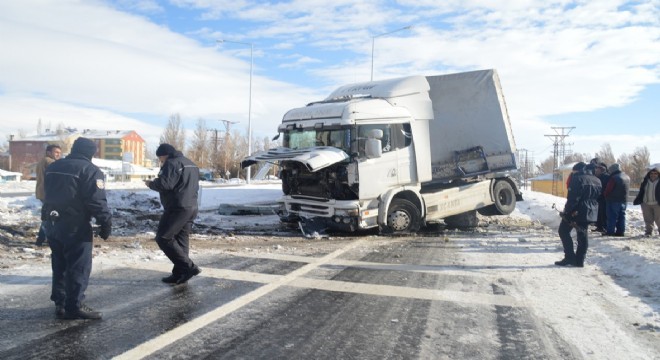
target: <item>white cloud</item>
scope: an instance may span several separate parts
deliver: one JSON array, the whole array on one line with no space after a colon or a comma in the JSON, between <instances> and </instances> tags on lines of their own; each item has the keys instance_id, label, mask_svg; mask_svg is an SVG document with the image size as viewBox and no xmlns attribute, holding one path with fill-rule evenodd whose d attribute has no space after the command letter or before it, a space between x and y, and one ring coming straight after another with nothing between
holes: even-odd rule
<instances>
[{"instance_id":1,"label":"white cloud","mask_svg":"<svg viewBox=\"0 0 660 360\"><path fill-rule=\"evenodd\" d=\"M179 112L191 128L197 118L241 120L239 127L247 128L247 102L249 71L249 50L239 46L210 46L216 38L255 42L254 62L253 87L253 130L271 135L285 110L322 98L335 87L346 83L365 81L371 76L371 36L414 23L413 29L376 39L374 66L376 79L417 74L433 74L495 67L500 74L519 146L539 146L552 125L542 117L629 105L647 85L660 82L660 7L657 0L632 2L609 0L600 1L538 0L494 1L478 0L373 2L313 0L288 2L175 0L170 5L202 11L200 30L178 34L147 19L105 7L99 2L81 3L76 1L0 3L0 33L13 35L0 37L0 88L5 96L36 96L60 104L127 114L144 114L151 119L162 117L162 123L151 122L149 126L164 126L171 112ZM267 60L282 68L302 68L314 90L271 80L279 76L265 68ZM153 1L119 2L122 8L141 6L143 12L159 11ZM245 20L235 31L219 25L216 21ZM657 135L630 144L657 142ZM296 53L297 61L291 64L284 52ZM613 137L612 149L626 146ZM598 142L589 152L597 150L605 140L594 140ZM0 124L11 122L0 114ZM43 117L26 110L35 119ZM587 138L580 138L582 144L592 141ZM304 67L314 62L313 70ZM603 139L611 135L597 135Z\"/></svg>"},{"instance_id":2,"label":"white cloud","mask_svg":"<svg viewBox=\"0 0 660 360\"><path fill-rule=\"evenodd\" d=\"M108 118L99 112L87 113L90 108L107 110L107 112L141 114L151 119L159 117L163 120L154 125L163 129L169 115L176 112L181 114L186 126L193 127L197 118L215 119L220 118L241 121L240 128L247 128L250 63L212 47L205 47L190 39L148 22L143 18L116 11L102 6L69 2L31 4L27 1L18 3L2 3L0 7L0 33L14 35L0 37L0 47L4 50L0 61L0 102L11 104L18 94L22 97L36 96L54 103L71 107L80 106L80 112L73 111L61 119L66 125L76 127L75 123L95 120L101 128ZM274 129L282 114L288 109L301 104L294 100L310 92L259 75L259 69L256 65L253 77L253 102L252 113L253 129ZM26 108L21 119L47 118L54 109L42 106L34 109ZM8 134L18 117L4 110L0 115L4 136ZM132 124L139 133L144 127L138 121ZM15 106L27 103L18 101Z\"/></svg>"}]
</instances>

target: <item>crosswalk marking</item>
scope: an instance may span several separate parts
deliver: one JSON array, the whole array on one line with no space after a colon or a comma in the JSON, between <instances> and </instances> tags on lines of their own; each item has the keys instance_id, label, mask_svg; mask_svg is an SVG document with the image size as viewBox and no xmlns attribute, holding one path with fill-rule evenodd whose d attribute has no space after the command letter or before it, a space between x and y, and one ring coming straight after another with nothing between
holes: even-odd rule
<instances>
[{"instance_id":1,"label":"crosswalk marking","mask_svg":"<svg viewBox=\"0 0 660 360\"><path fill-rule=\"evenodd\" d=\"M269 283L229 302L209 312L165 333L115 357L115 359L141 359L200 329L221 318L262 297L282 286L286 285L301 276L332 260L346 252L362 244L365 240L358 240L325 256Z\"/></svg>"}]
</instances>

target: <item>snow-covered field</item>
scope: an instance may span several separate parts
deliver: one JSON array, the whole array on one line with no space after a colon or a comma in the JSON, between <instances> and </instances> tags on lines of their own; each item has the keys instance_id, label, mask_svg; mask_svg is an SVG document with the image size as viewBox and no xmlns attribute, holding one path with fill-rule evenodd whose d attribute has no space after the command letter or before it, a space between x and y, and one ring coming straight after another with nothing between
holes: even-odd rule
<instances>
[{"instance_id":1,"label":"snow-covered field","mask_svg":"<svg viewBox=\"0 0 660 360\"><path fill-rule=\"evenodd\" d=\"M524 190L525 201L519 203L514 213L508 218L511 223L527 224L524 232L514 228L508 234L489 226L482 230L476 245L495 249L499 246L507 246L506 251L498 252L495 260L483 259L508 264L524 264L530 269L502 270L519 272L517 276L523 285L515 289L521 293L511 295L520 297L555 329L568 337L585 338L584 332L608 328L604 336L595 339L591 337L581 350L586 358L612 358L611 353L616 346L622 347L630 359L660 359L660 354L649 355L648 348L636 350L637 343L631 340L636 332L643 332L660 343L660 237L643 237L644 227L639 206L628 205L626 237L605 237L591 233L585 268L564 268L548 266L563 256L556 230L559 224L559 217L552 205L563 208L564 199L541 193ZM230 187L204 187L202 191L201 209L212 209L223 203L246 204L275 202L281 195L280 184L254 184ZM32 196L0 197L0 222L4 227L35 222L41 204ZM129 184L109 184L109 203L112 208L127 208L144 206L144 211L159 211L157 206L153 209L157 194L152 191L144 191L141 183ZM0 184L1 193L30 191L35 187L33 182ZM121 261L122 256L113 251L114 260L95 258L101 265ZM256 222L252 216L225 217L227 221ZM278 216L264 216L258 221L262 224L277 224ZM200 215L198 222L217 222L219 218ZM606 308L626 310L616 315L601 313ZM151 260L167 261L156 253L149 256ZM0 273L31 270L25 269L0 269ZM469 233L454 233L463 238L470 237ZM126 255L125 259L134 261L135 257ZM0 229L0 237L9 236ZM309 241L323 241L323 239L313 239ZM494 219L493 224L503 220Z\"/></svg>"}]
</instances>

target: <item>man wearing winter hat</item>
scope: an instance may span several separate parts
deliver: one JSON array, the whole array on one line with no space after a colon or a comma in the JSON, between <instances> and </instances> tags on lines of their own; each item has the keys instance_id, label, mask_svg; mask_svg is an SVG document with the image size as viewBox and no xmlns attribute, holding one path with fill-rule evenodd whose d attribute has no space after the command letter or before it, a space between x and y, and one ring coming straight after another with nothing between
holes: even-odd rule
<instances>
[{"instance_id":1,"label":"man wearing winter hat","mask_svg":"<svg viewBox=\"0 0 660 360\"><path fill-rule=\"evenodd\" d=\"M604 191L604 196L606 203L607 212L606 217L607 219L606 236L624 236L625 234L627 199L630 183L630 177L622 171L619 164L615 163L609 167L610 177Z\"/></svg>"},{"instance_id":2,"label":"man wearing winter hat","mask_svg":"<svg viewBox=\"0 0 660 360\"><path fill-rule=\"evenodd\" d=\"M192 161L185 157L171 145L164 143L159 146L156 153L162 165L158 177L152 180L146 180L145 184L151 189L159 192L164 212L160 219L156 236L156 241L160 248L173 264L172 274L162 279L163 282L170 284L183 284L201 272L189 257L189 236L192 230L192 225L198 211L197 203L199 186L199 169Z\"/></svg>"},{"instance_id":3,"label":"man wearing winter hat","mask_svg":"<svg viewBox=\"0 0 660 360\"><path fill-rule=\"evenodd\" d=\"M641 205L641 208L645 225L645 236L651 236L653 232L654 222L660 234L660 187L658 179L660 172L660 166L656 166L649 171L644 178L639 190L639 192L633 203L635 205Z\"/></svg>"},{"instance_id":4,"label":"man wearing winter hat","mask_svg":"<svg viewBox=\"0 0 660 360\"><path fill-rule=\"evenodd\" d=\"M594 170L594 174L601 182L603 189L598 199L599 210L598 211L598 218L596 222L596 227L595 231L602 233L606 233L606 226L607 222L606 211L606 204L604 196L604 190L609 180L609 174L607 170L607 166L604 162L599 162L596 166Z\"/></svg>"},{"instance_id":5,"label":"man wearing winter hat","mask_svg":"<svg viewBox=\"0 0 660 360\"><path fill-rule=\"evenodd\" d=\"M570 266L583 267L588 245L588 224L597 220L598 204L597 200L601 192L602 187L599 179L594 176L584 162L579 162L572 167L574 172L569 185L566 203L562 215L562 219L558 231L564 250L564 257L562 260L555 262L555 265L562 266ZM571 231L575 227L577 235L577 248L575 251Z\"/></svg>"},{"instance_id":6,"label":"man wearing winter hat","mask_svg":"<svg viewBox=\"0 0 660 360\"><path fill-rule=\"evenodd\" d=\"M90 161L97 150L96 144L90 139L80 137L74 142L70 155L49 165L45 175L45 195L42 218L46 223L46 233L52 253L51 258L53 275L51 299L56 304L56 317L66 319L101 319L102 314L92 309L83 303L92 267L93 230L90 221L93 216L100 227L99 236L105 240L111 235L111 213L107 205L104 176L98 167Z\"/></svg>"}]
</instances>

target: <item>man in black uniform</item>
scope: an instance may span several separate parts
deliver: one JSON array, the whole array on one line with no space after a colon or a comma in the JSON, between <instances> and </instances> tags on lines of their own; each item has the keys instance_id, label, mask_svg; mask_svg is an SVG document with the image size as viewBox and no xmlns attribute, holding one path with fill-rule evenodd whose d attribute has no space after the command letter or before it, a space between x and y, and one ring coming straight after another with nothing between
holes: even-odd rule
<instances>
[{"instance_id":1,"label":"man in black uniform","mask_svg":"<svg viewBox=\"0 0 660 360\"><path fill-rule=\"evenodd\" d=\"M192 161L185 157L170 144L161 144L156 152L162 165L158 177L153 180L146 180L145 184L151 189L159 192L164 212L160 219L156 236L156 240L160 248L174 265L170 276L164 277L162 281L169 284L180 284L185 283L194 276L198 275L201 271L189 257L189 236L192 230L193 220L197 217L198 209L199 169Z\"/></svg>"},{"instance_id":2,"label":"man in black uniform","mask_svg":"<svg viewBox=\"0 0 660 360\"><path fill-rule=\"evenodd\" d=\"M51 258L53 275L51 299L56 304L56 317L67 319L101 319L102 314L83 304L92 266L93 231L90 221L93 216L100 227L99 236L105 240L111 235L111 213L107 205L104 176L98 167L90 161L98 148L92 140L80 137L74 142L70 155L64 159L54 162L47 168L45 176L45 198L42 210L42 220L46 221L46 231L52 253Z\"/></svg>"},{"instance_id":3,"label":"man in black uniform","mask_svg":"<svg viewBox=\"0 0 660 360\"><path fill-rule=\"evenodd\" d=\"M558 232L561 239L564 251L564 258L560 261L555 262L555 265L562 266L570 266L583 267L588 245L588 224L597 221L598 207L598 198L601 193L602 187L599 179L591 174L591 170L587 168L585 162L578 162L572 169L576 171L571 178L569 185L567 198ZM575 228L577 235L577 248L574 252L574 244L571 235L571 230Z\"/></svg>"}]
</instances>

